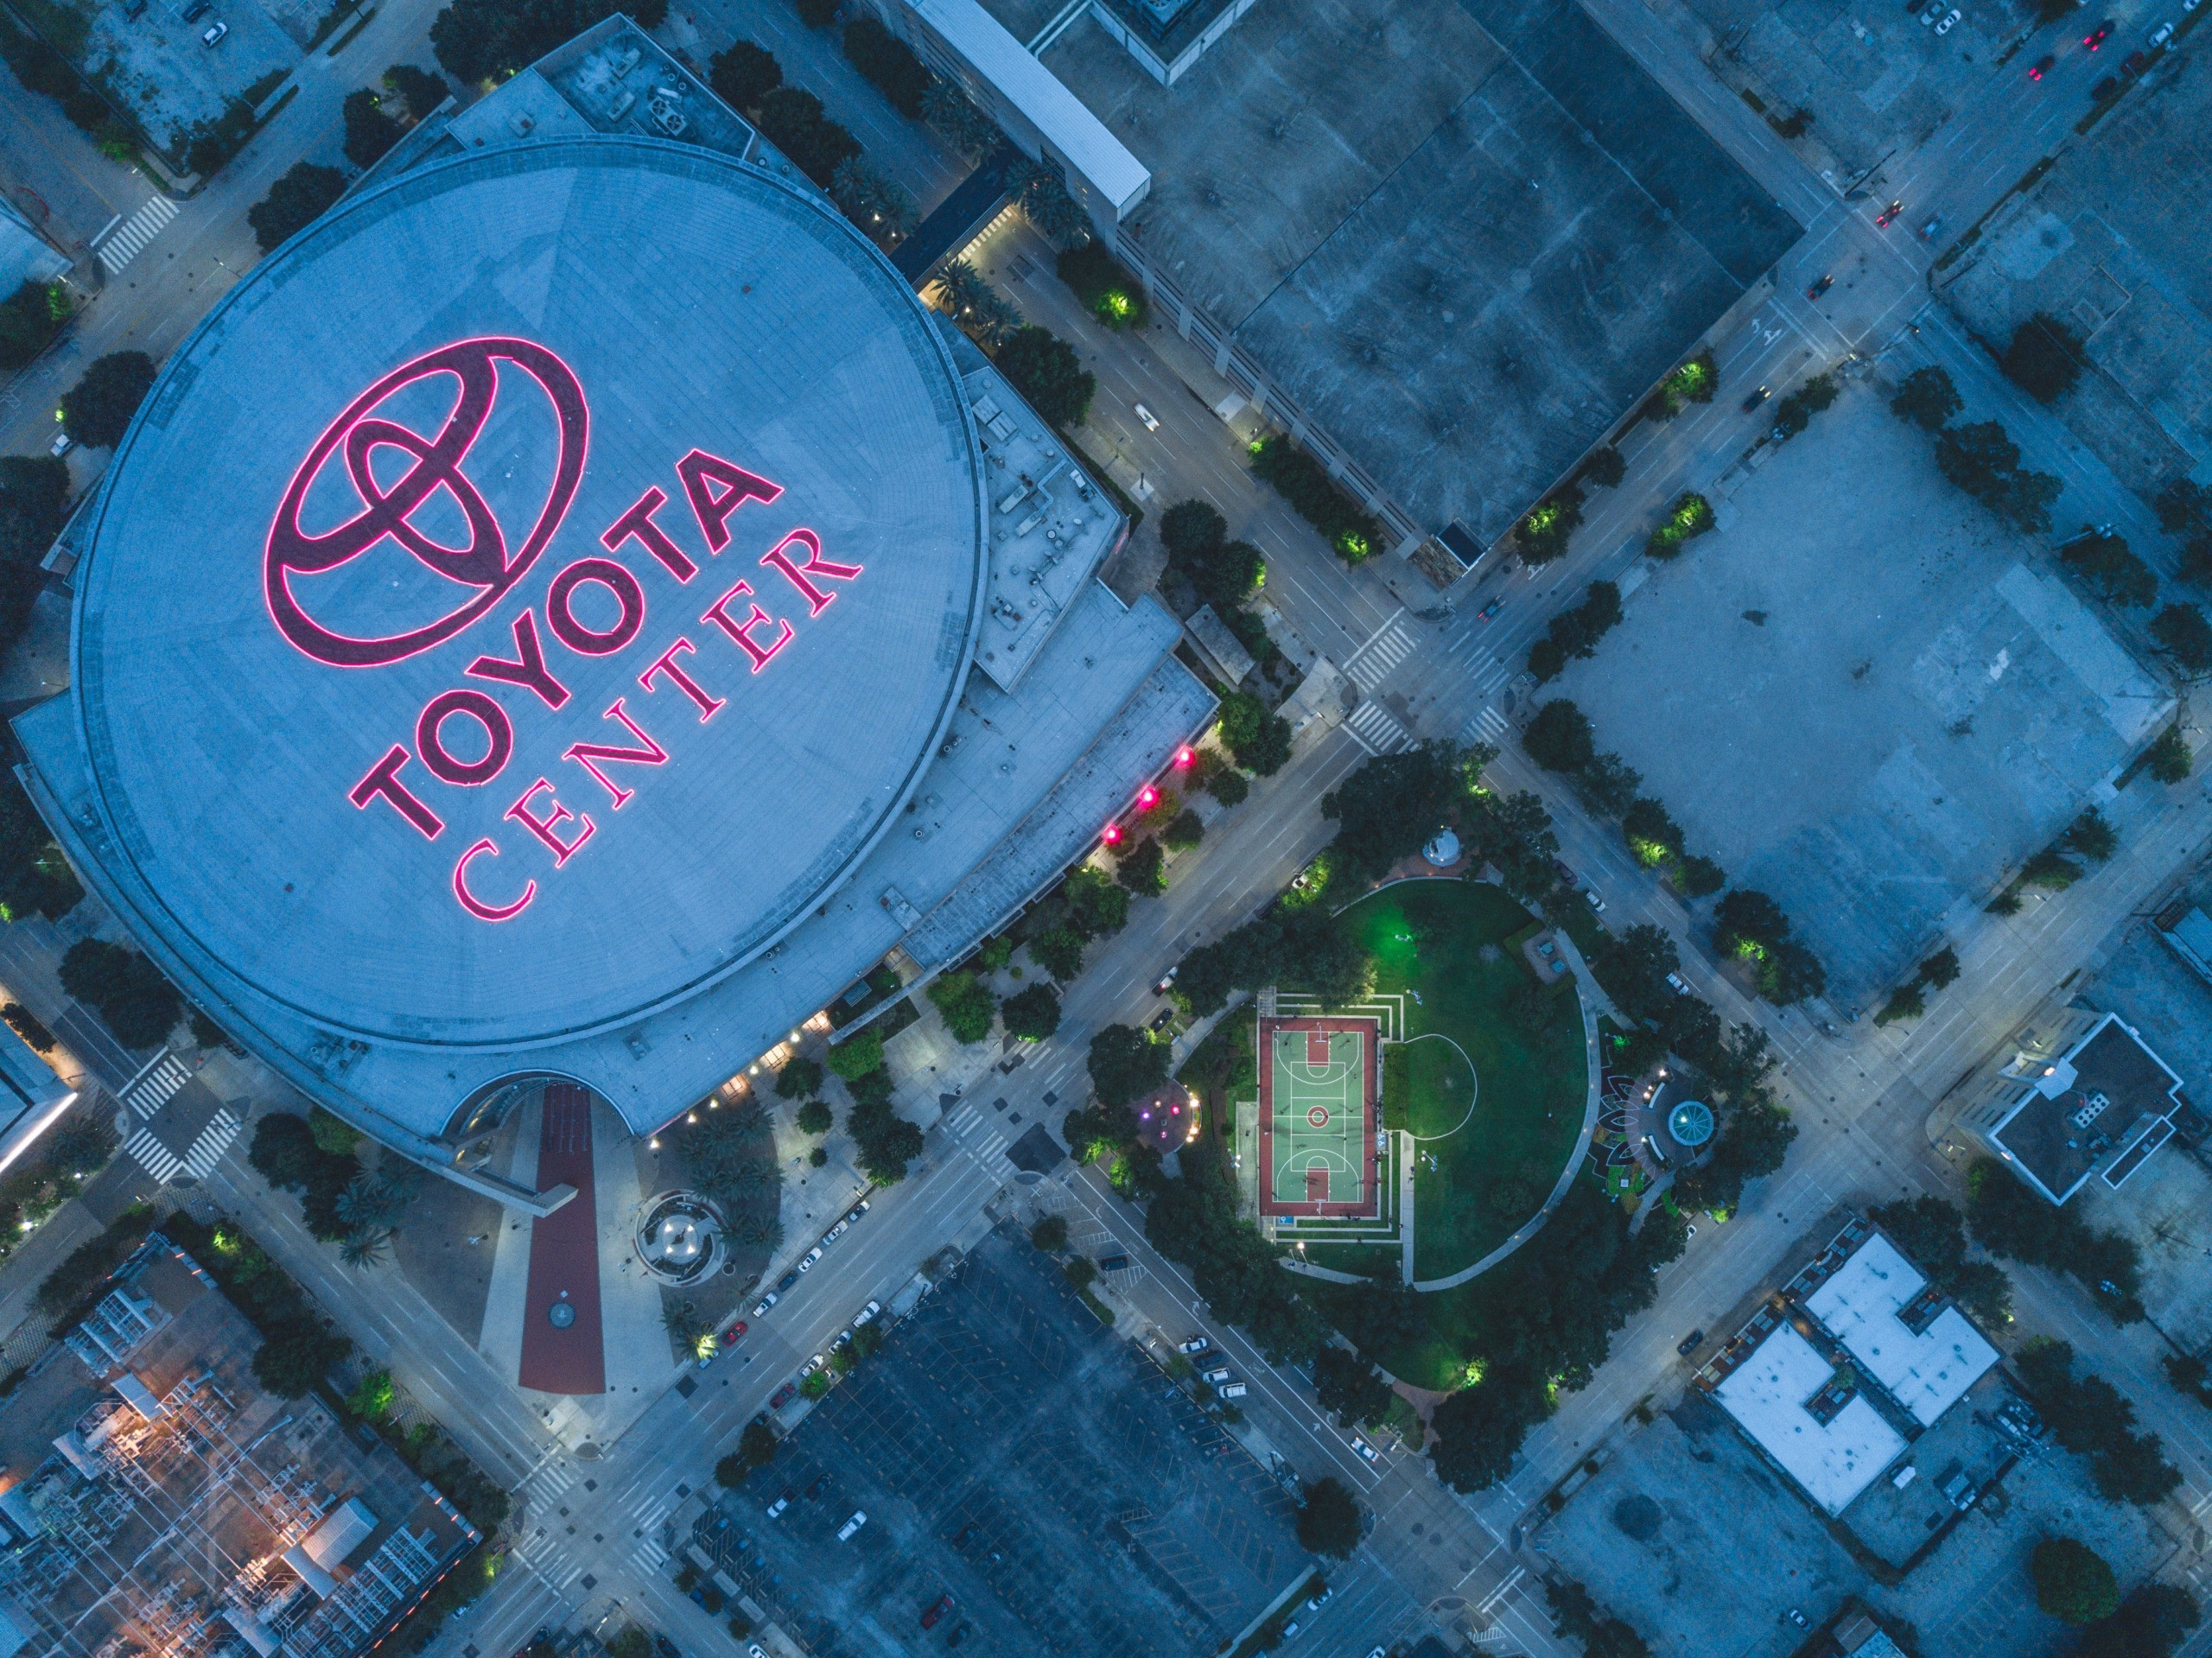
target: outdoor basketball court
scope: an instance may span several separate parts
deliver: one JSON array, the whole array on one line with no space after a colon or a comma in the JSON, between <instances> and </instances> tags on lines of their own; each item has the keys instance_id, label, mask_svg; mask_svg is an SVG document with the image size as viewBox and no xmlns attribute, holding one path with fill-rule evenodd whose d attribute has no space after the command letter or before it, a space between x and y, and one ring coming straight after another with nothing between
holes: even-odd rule
<instances>
[{"instance_id":1,"label":"outdoor basketball court","mask_svg":"<svg viewBox=\"0 0 2212 1658\"><path fill-rule=\"evenodd\" d=\"M1260 1022L1260 1097L1261 1211L1275 1216L1363 1217L1377 1213L1375 1069L1379 1026L1373 1018L1262 1018Z\"/></svg>"}]
</instances>

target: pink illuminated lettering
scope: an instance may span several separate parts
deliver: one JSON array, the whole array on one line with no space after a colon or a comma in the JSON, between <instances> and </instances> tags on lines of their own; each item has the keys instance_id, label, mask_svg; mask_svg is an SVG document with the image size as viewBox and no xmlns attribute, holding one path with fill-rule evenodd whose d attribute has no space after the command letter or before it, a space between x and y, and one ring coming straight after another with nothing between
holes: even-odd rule
<instances>
[{"instance_id":1,"label":"pink illuminated lettering","mask_svg":"<svg viewBox=\"0 0 2212 1658\"><path fill-rule=\"evenodd\" d=\"M554 854L556 868L561 867L595 834L596 825L588 815L579 816L552 797L550 815L541 816L532 810L532 803L541 792L552 796L555 786L549 778L540 778L504 815L507 820L520 822ZM556 832L559 825L574 818L579 826L572 839L563 841Z\"/></svg>"},{"instance_id":2,"label":"pink illuminated lettering","mask_svg":"<svg viewBox=\"0 0 2212 1658\"><path fill-rule=\"evenodd\" d=\"M654 523L652 515L668 501L664 491L650 486L634 505L602 534L601 541L609 552L618 551L629 539L637 539L681 582L687 582L696 574L697 565Z\"/></svg>"},{"instance_id":3,"label":"pink illuminated lettering","mask_svg":"<svg viewBox=\"0 0 2212 1658\"><path fill-rule=\"evenodd\" d=\"M817 588L808 577L817 575L836 581L851 581L862 572L863 566L835 562L823 558L819 537L810 529L794 530L760 559L760 564L778 569L800 592L810 605L810 617L818 615L836 596ZM795 545L806 549L807 559L804 564L794 564L786 549Z\"/></svg>"},{"instance_id":4,"label":"pink illuminated lettering","mask_svg":"<svg viewBox=\"0 0 2212 1658\"><path fill-rule=\"evenodd\" d=\"M466 675L520 685L536 693L550 708L557 710L565 705L570 694L547 670L531 611L524 609L515 619L512 627L518 657L513 661L488 655L478 657L465 670Z\"/></svg>"},{"instance_id":5,"label":"pink illuminated lettering","mask_svg":"<svg viewBox=\"0 0 2212 1658\"><path fill-rule=\"evenodd\" d=\"M772 503L782 492L781 486L696 448L677 463L677 473L710 551L719 554L732 539L726 525L729 517L749 499Z\"/></svg>"},{"instance_id":6,"label":"pink illuminated lettering","mask_svg":"<svg viewBox=\"0 0 2212 1658\"><path fill-rule=\"evenodd\" d=\"M512 752L514 739L512 724L502 706L486 694L470 689L454 689L441 694L426 704L418 719L416 733L416 745L426 767L444 782L460 786L478 786L493 780L505 766ZM484 729L486 752L475 760L465 760L454 755L443 741L442 728L447 720L458 717L473 720Z\"/></svg>"},{"instance_id":7,"label":"pink illuminated lettering","mask_svg":"<svg viewBox=\"0 0 2212 1658\"><path fill-rule=\"evenodd\" d=\"M702 620L712 621L747 653L752 663L751 672L758 674L794 635L789 622L772 616L755 603L751 604L749 615L742 621L734 621L728 613L727 607L735 597L753 593L748 583L740 580L702 616ZM772 623L779 631L770 643L763 644L751 638L752 630Z\"/></svg>"},{"instance_id":8,"label":"pink illuminated lettering","mask_svg":"<svg viewBox=\"0 0 2212 1658\"><path fill-rule=\"evenodd\" d=\"M487 836L478 840L460 857L453 874L453 889L458 901L470 914L487 922L503 922L520 913L534 899L537 890L535 879L528 880L519 897L505 905L492 905L477 898L468 886L467 870L472 861L486 853L497 858L500 851L493 840Z\"/></svg>"},{"instance_id":9,"label":"pink illuminated lettering","mask_svg":"<svg viewBox=\"0 0 2212 1658\"><path fill-rule=\"evenodd\" d=\"M348 799L358 809L365 809L372 798L384 797L427 839L435 840L445 825L430 808L398 780L397 773L410 755L404 745L394 745L368 773L349 791Z\"/></svg>"},{"instance_id":10,"label":"pink illuminated lettering","mask_svg":"<svg viewBox=\"0 0 2212 1658\"><path fill-rule=\"evenodd\" d=\"M554 633L571 650L586 656L605 656L619 651L635 638L645 620L645 598L637 579L620 562L590 556L571 563L555 577L549 589L546 602L548 619ZM577 588L589 583L613 593L621 611L613 626L603 632L588 628L574 615L572 606Z\"/></svg>"},{"instance_id":11,"label":"pink illuminated lettering","mask_svg":"<svg viewBox=\"0 0 2212 1658\"><path fill-rule=\"evenodd\" d=\"M683 692L700 710L700 723L705 723L727 703L727 699L711 696L674 660L678 654L693 654L696 648L688 638L679 638L639 677L639 685L650 693L655 689L654 679L664 674Z\"/></svg>"},{"instance_id":12,"label":"pink illuminated lettering","mask_svg":"<svg viewBox=\"0 0 2212 1658\"><path fill-rule=\"evenodd\" d=\"M639 727L619 698L602 717L618 720L639 742L639 747L577 742L564 751L563 758L582 764L610 794L613 810L620 810L636 792L620 786L600 769L600 761L658 765L666 763L669 753Z\"/></svg>"}]
</instances>

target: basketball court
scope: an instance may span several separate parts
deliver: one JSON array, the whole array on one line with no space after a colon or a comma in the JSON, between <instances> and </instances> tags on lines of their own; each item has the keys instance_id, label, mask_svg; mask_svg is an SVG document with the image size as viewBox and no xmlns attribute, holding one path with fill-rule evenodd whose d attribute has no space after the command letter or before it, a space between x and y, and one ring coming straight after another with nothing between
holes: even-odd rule
<instances>
[{"instance_id":1,"label":"basketball court","mask_svg":"<svg viewBox=\"0 0 2212 1658\"><path fill-rule=\"evenodd\" d=\"M1376 1214L1378 1196L1375 1140L1377 1022L1372 1018L1262 1018L1260 1022L1259 1143L1262 1163L1261 1211L1276 1216L1363 1217Z\"/></svg>"}]
</instances>

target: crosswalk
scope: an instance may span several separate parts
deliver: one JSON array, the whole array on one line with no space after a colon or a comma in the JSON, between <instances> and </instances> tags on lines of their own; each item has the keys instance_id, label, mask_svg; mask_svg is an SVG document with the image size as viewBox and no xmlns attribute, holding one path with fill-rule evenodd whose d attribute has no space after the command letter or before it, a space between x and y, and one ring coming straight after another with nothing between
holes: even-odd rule
<instances>
[{"instance_id":1,"label":"crosswalk","mask_svg":"<svg viewBox=\"0 0 2212 1658\"><path fill-rule=\"evenodd\" d=\"M125 1102L142 1121L150 1121L162 1107L191 1079L191 1070L169 1051L165 1049L121 1089Z\"/></svg>"},{"instance_id":2,"label":"crosswalk","mask_svg":"<svg viewBox=\"0 0 2212 1658\"><path fill-rule=\"evenodd\" d=\"M945 1118L945 1127L965 1148L988 1168L995 1159L1002 1161L1010 1136L1000 1121L975 1101L969 1101L954 1109Z\"/></svg>"},{"instance_id":3,"label":"crosswalk","mask_svg":"<svg viewBox=\"0 0 2212 1658\"><path fill-rule=\"evenodd\" d=\"M1405 628L1403 613L1395 616L1351 656L1345 664L1345 673L1363 693L1372 693L1385 681L1392 670L1414 651L1414 641Z\"/></svg>"},{"instance_id":4,"label":"crosswalk","mask_svg":"<svg viewBox=\"0 0 2212 1658\"><path fill-rule=\"evenodd\" d=\"M150 199L102 241L97 251L99 262L111 275L118 274L179 213L176 203L168 196L157 194Z\"/></svg>"},{"instance_id":5,"label":"crosswalk","mask_svg":"<svg viewBox=\"0 0 2212 1658\"><path fill-rule=\"evenodd\" d=\"M140 1128L126 1143L124 1151L159 1183L166 1185L182 1172L199 1181L207 1178L242 1131L243 1121L225 1107L219 1109L181 1155L156 1135L150 1128Z\"/></svg>"},{"instance_id":6,"label":"crosswalk","mask_svg":"<svg viewBox=\"0 0 2212 1658\"><path fill-rule=\"evenodd\" d=\"M1412 739L1405 727L1378 702L1370 701L1362 702L1345 721L1345 728L1370 752L1378 754L1394 754L1410 746Z\"/></svg>"},{"instance_id":7,"label":"crosswalk","mask_svg":"<svg viewBox=\"0 0 2212 1658\"><path fill-rule=\"evenodd\" d=\"M670 1551L658 1536L662 1522L682 1499L673 1491L642 1493L627 1508L634 1522L633 1542L627 1554L632 1569L640 1575L654 1572L670 1559Z\"/></svg>"},{"instance_id":8,"label":"crosswalk","mask_svg":"<svg viewBox=\"0 0 2212 1658\"><path fill-rule=\"evenodd\" d=\"M1460 734L1459 740L1462 745L1478 741L1496 746L1503 746L1509 729L1505 718L1493 705L1485 704L1468 722Z\"/></svg>"}]
</instances>

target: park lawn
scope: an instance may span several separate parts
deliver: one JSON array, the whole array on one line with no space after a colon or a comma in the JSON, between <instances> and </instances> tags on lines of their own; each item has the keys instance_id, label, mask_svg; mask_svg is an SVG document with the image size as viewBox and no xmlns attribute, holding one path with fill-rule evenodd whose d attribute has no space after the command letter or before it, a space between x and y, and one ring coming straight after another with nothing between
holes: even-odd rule
<instances>
[{"instance_id":1,"label":"park lawn","mask_svg":"<svg viewBox=\"0 0 2212 1658\"><path fill-rule=\"evenodd\" d=\"M1509 997L1530 977L1518 954L1503 942L1532 923L1528 912L1497 887L1478 883L1434 880L1402 883L1369 896L1339 918L1376 959L1377 994L1405 994L1408 1039L1434 1032L1457 1043L1473 1064L1478 1085L1469 1113L1466 1066L1446 1042L1413 1040L1402 1051L1406 1077L1406 1126L1421 1140L1415 1178L1415 1274L1421 1280L1443 1276L1470 1265L1502 1242L1539 1210L1579 1140L1589 1079L1578 997L1563 988L1545 1027L1532 1039L1516 1028L1508 1012Z\"/></svg>"}]
</instances>

